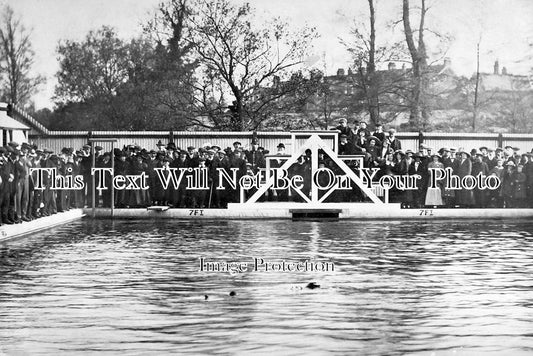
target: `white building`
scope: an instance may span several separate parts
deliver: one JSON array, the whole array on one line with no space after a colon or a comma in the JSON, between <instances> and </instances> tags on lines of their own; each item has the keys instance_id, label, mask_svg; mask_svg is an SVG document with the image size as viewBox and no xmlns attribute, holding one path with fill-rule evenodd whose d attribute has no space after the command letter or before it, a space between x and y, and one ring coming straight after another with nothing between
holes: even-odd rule
<instances>
[{"instance_id":1,"label":"white building","mask_svg":"<svg viewBox=\"0 0 533 356\"><path fill-rule=\"evenodd\" d=\"M14 141L20 144L23 142L28 142L28 135L31 128L14 119L7 115L8 105L5 103L0 103L0 128L1 132L0 139L0 146L7 145L8 142Z\"/></svg>"}]
</instances>

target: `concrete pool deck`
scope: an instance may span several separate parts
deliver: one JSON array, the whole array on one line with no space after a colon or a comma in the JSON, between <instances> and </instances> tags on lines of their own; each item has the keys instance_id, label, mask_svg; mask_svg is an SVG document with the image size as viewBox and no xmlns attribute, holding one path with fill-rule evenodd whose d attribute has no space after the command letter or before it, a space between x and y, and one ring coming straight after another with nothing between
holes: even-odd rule
<instances>
[{"instance_id":1,"label":"concrete pool deck","mask_svg":"<svg viewBox=\"0 0 533 356\"><path fill-rule=\"evenodd\" d=\"M402 209L400 204L344 203L324 203L314 206L310 204L269 202L252 204L229 204L228 209L179 209L164 207L113 209L113 217L109 208L95 208L95 218L138 219L213 220L252 220L271 219L362 220L439 220L446 219L450 220L497 219L533 219L533 209L476 209L444 208ZM74 221L82 218L92 216L92 208L76 209L18 224L0 226L0 243L18 237L38 232Z\"/></svg>"},{"instance_id":2,"label":"concrete pool deck","mask_svg":"<svg viewBox=\"0 0 533 356\"><path fill-rule=\"evenodd\" d=\"M389 204L355 203L323 203L314 205L310 204L294 203L267 202L251 204L229 204L227 209L181 209L162 207L114 209L112 214L111 209L97 208L94 213L96 218L157 219L180 219L187 220L210 219L234 220L249 219L285 219L306 218L333 218L341 220L405 220L460 219L518 219L533 218L533 209L493 208L476 209L454 208L416 208L402 209L399 203ZM92 217L92 209L83 209L86 216Z\"/></svg>"},{"instance_id":3,"label":"concrete pool deck","mask_svg":"<svg viewBox=\"0 0 533 356\"><path fill-rule=\"evenodd\" d=\"M5 224L0 227L0 242L4 241L25 235L38 232L82 218L85 215L82 209L73 209L71 210L44 217L39 218L31 221L18 224L9 225Z\"/></svg>"}]
</instances>

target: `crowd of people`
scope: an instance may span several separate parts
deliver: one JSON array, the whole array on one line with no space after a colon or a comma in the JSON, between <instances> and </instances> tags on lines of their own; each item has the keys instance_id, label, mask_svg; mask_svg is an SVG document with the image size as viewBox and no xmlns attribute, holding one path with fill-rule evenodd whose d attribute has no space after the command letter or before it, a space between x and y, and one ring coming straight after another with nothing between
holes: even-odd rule
<instances>
[{"instance_id":1,"label":"crowd of people","mask_svg":"<svg viewBox=\"0 0 533 356\"><path fill-rule=\"evenodd\" d=\"M391 201L400 202L407 207L420 207L437 206L454 207L501 208L506 207L513 208L533 207L533 151L520 154L520 149L512 146L500 147L476 147L468 151L463 148L447 147L433 148L421 143L418 151L403 150L400 140L396 138L396 132L393 128L384 133L382 125L378 124L373 132L369 131L364 122L355 121L353 128L349 127L346 119L341 119L336 129L340 131L339 155L353 154L365 156L364 166L379 169L376 180L385 175L418 175L417 186L414 190L394 189L391 193ZM453 174L461 179L467 176L496 176L502 184L496 189L452 189L446 186L444 181L439 181L438 187L430 187L430 172L432 168L450 169Z\"/></svg>"},{"instance_id":2,"label":"crowd of people","mask_svg":"<svg viewBox=\"0 0 533 356\"><path fill-rule=\"evenodd\" d=\"M288 157L283 142L277 146L277 152L271 154L261 146L256 138L245 149L240 142L234 142L232 147L223 149L215 144L207 143L201 147L180 148L173 142L164 144L160 141L152 148L143 148L134 144L114 149L113 155L99 146L85 145L78 150L66 147L57 153L31 144L11 142L0 149L0 207L2 224L20 223L74 208L91 207L94 190L96 207L111 207L111 189L95 190L91 173L93 153L97 168L114 168L113 175L146 175L149 189L116 189L114 195L114 206L120 208L162 205L180 208L225 208L228 203L240 201L240 189L232 187L226 179L222 190L214 188L219 184L218 168L237 171L237 180L246 175L255 175L269 163L270 168L280 168ZM501 148L478 147L468 152L461 148L441 147L437 151L421 143L418 151L404 150L394 128L385 132L380 124L371 133L365 122L355 122L351 128L343 118L334 129L339 130L338 155L355 155L363 158L363 167L378 169L376 180L385 175L418 175L416 190L391 189L390 202L400 202L406 207L444 206L449 207L533 207L533 152L520 154L518 148L509 146ZM289 176L299 175L303 177L302 189L267 190L258 201L304 201L311 195L311 150L307 150L288 170ZM438 187L429 187L429 173L431 168L450 168L453 173L461 178L470 175L497 176L502 183L497 189L450 189L440 180ZM155 169L160 168L168 172L170 168L203 168L207 170L208 184L206 189L186 189L187 178L182 179L177 189L172 184L165 188ZM43 189L36 189L37 171L30 172L32 168L55 168L58 176L83 176L84 189L53 189L49 171L43 175ZM353 185L351 189L338 190L328 195L324 202L352 202L368 200L359 188ZM318 153L318 168L328 168L340 176L345 173L321 149ZM348 159L348 166L356 172L361 168ZM250 188L244 192L249 198L258 188ZM320 190L319 196L326 194L325 190ZM186 175L193 174L188 169Z\"/></svg>"}]
</instances>

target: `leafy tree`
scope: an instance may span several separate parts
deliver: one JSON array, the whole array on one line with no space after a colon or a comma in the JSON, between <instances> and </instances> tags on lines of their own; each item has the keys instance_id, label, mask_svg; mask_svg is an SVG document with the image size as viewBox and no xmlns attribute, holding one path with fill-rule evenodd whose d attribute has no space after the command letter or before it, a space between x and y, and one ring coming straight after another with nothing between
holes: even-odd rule
<instances>
[{"instance_id":1,"label":"leafy tree","mask_svg":"<svg viewBox=\"0 0 533 356\"><path fill-rule=\"evenodd\" d=\"M96 31L90 31L83 42L77 42L68 40L59 44L57 51L60 57L60 68L57 74L58 84L55 90L56 99L60 102L80 102L98 98L109 98L116 94L117 89L127 81L131 66L128 60L128 49L126 43L117 37L114 29L105 26Z\"/></svg>"},{"instance_id":2,"label":"leafy tree","mask_svg":"<svg viewBox=\"0 0 533 356\"><path fill-rule=\"evenodd\" d=\"M187 39L191 36L190 21L191 11L187 0L172 0L166 3L161 3L152 19L144 25L144 31L155 44L154 63L151 71L144 84L149 88L151 105L158 116L164 116L178 128L183 128L194 126L197 113L195 93L200 86L194 75L198 65L192 53L193 46Z\"/></svg>"},{"instance_id":3,"label":"leafy tree","mask_svg":"<svg viewBox=\"0 0 533 356\"><path fill-rule=\"evenodd\" d=\"M25 108L29 104L29 100L31 96L44 81L44 77L37 75L35 76L31 74L31 70L34 63L34 53L30 39L30 33L23 25L20 18L16 16L12 8L6 5L1 11L0 16L0 79L5 85L0 88L0 95L3 101L11 102Z\"/></svg>"},{"instance_id":4,"label":"leafy tree","mask_svg":"<svg viewBox=\"0 0 533 356\"><path fill-rule=\"evenodd\" d=\"M161 45L155 45L150 39L142 37L126 41L120 39L112 28L105 26L97 31L91 31L82 42L68 41L59 44L60 66L56 91L56 98L59 106L55 113L57 122L64 128L75 126L80 127L89 126L88 129L113 130L139 130L156 128L163 129L184 128L183 119L187 114L180 105L165 102L164 98L181 98L179 79L169 61L168 49ZM171 104L180 109L172 111Z\"/></svg>"}]
</instances>

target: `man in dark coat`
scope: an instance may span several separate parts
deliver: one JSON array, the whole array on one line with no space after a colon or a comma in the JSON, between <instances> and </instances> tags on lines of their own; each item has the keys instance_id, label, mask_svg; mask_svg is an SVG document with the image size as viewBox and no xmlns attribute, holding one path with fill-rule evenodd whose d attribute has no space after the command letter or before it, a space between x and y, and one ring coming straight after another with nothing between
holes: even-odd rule
<instances>
[{"instance_id":1,"label":"man in dark coat","mask_svg":"<svg viewBox=\"0 0 533 356\"><path fill-rule=\"evenodd\" d=\"M347 137L348 141L353 141L354 132L352 130L347 124L347 119L345 118L340 118L339 121L339 125L334 128L339 131L340 131L339 136L339 144L340 142L340 136L344 134Z\"/></svg>"},{"instance_id":2,"label":"man in dark coat","mask_svg":"<svg viewBox=\"0 0 533 356\"><path fill-rule=\"evenodd\" d=\"M240 178L244 176L247 172L246 162L243 158L244 154L243 154L242 150L237 150L233 152L233 156L230 161L230 168L238 168L237 172L236 177L238 183ZM232 202L240 202L240 188L238 184L235 190L231 189Z\"/></svg>"},{"instance_id":3,"label":"man in dark coat","mask_svg":"<svg viewBox=\"0 0 533 356\"><path fill-rule=\"evenodd\" d=\"M147 169L149 189L148 192L148 197L149 201L153 206L155 203L155 193L156 181L158 178L155 168L156 168L158 163L157 156L157 151L153 150L148 151L148 156L145 161Z\"/></svg>"},{"instance_id":4,"label":"man in dark coat","mask_svg":"<svg viewBox=\"0 0 533 356\"><path fill-rule=\"evenodd\" d=\"M529 208L533 206L533 152L530 152L526 155L528 155L528 160L525 164L523 170L526 175L527 202Z\"/></svg>"},{"instance_id":5,"label":"man in dark coat","mask_svg":"<svg viewBox=\"0 0 533 356\"><path fill-rule=\"evenodd\" d=\"M170 198L170 202L173 207L180 208L184 208L190 205L188 199L188 194L186 189L187 183L187 179L188 173L185 173L177 189L175 189L171 184L168 188ZM184 150L180 150L177 158L173 160L170 164L170 168L174 168L177 169L176 175L180 176L180 169L186 168L190 168L190 162L188 158L188 152Z\"/></svg>"},{"instance_id":6,"label":"man in dark coat","mask_svg":"<svg viewBox=\"0 0 533 356\"><path fill-rule=\"evenodd\" d=\"M126 159L126 154L122 151L118 150L115 154L114 176L120 175L124 176L128 174L129 170L129 163ZM115 192L115 204L117 208L122 208L126 207L128 203L127 198L126 190L124 189L118 190L118 188Z\"/></svg>"},{"instance_id":7,"label":"man in dark coat","mask_svg":"<svg viewBox=\"0 0 533 356\"><path fill-rule=\"evenodd\" d=\"M381 148L386 138L385 132L383 132L383 125L379 123L377 123L375 129L375 130L372 134L372 135L380 140L380 144L379 147Z\"/></svg>"},{"instance_id":8,"label":"man in dark coat","mask_svg":"<svg viewBox=\"0 0 533 356\"><path fill-rule=\"evenodd\" d=\"M105 181L107 185L107 189L102 190L102 199L103 207L111 207L111 190L112 178L110 173L105 172ZM105 152L96 163L96 168L111 168L111 156L109 152Z\"/></svg>"},{"instance_id":9,"label":"man in dark coat","mask_svg":"<svg viewBox=\"0 0 533 356\"><path fill-rule=\"evenodd\" d=\"M216 190L218 186L218 176L223 173L220 173L217 171L215 179L217 179L215 182L215 186L216 194L220 195L219 196L220 202L220 207L223 208L227 207L227 203L231 200L231 196L229 188L229 183L224 179L222 185L224 189L222 190ZM220 168L230 174L230 159L226 154L224 150L220 150L217 152L218 158L217 168Z\"/></svg>"},{"instance_id":10,"label":"man in dark coat","mask_svg":"<svg viewBox=\"0 0 533 356\"><path fill-rule=\"evenodd\" d=\"M80 173L83 177L85 184L85 188L83 196L84 200L84 205L91 207L92 205L92 176L91 174L92 162L91 145L85 144L82 149L83 156L80 165Z\"/></svg>"},{"instance_id":11,"label":"man in dark coat","mask_svg":"<svg viewBox=\"0 0 533 356\"><path fill-rule=\"evenodd\" d=\"M414 161L409 168L408 175L417 175L421 177L417 181L417 189L413 191L413 207L421 207L425 205L425 197L427 192L429 177L428 173L427 164L423 161L427 158L420 153L416 153L414 156Z\"/></svg>"},{"instance_id":12,"label":"man in dark coat","mask_svg":"<svg viewBox=\"0 0 533 356\"><path fill-rule=\"evenodd\" d=\"M471 175L475 177L479 175L488 176L489 170L487 163L483 162L484 156L482 152L477 153L474 161L472 167ZM483 190L476 187L473 192L474 196L475 206L478 208L486 208L487 204L488 191L484 189Z\"/></svg>"},{"instance_id":13,"label":"man in dark coat","mask_svg":"<svg viewBox=\"0 0 533 356\"><path fill-rule=\"evenodd\" d=\"M354 144L348 140L348 136L345 134L341 134L340 136L339 149L339 155L351 155L356 154L356 149Z\"/></svg>"},{"instance_id":14,"label":"man in dark coat","mask_svg":"<svg viewBox=\"0 0 533 356\"><path fill-rule=\"evenodd\" d=\"M52 188L53 183L52 178L53 177L50 173L46 185L46 190L48 191L47 198L44 203L44 208L45 214L52 215L57 213L57 190ZM51 154L46 161L45 168L53 169L57 172L60 165L59 157L55 154Z\"/></svg>"},{"instance_id":15,"label":"man in dark coat","mask_svg":"<svg viewBox=\"0 0 533 356\"><path fill-rule=\"evenodd\" d=\"M467 175L471 175L472 171L472 164L469 153L465 151L459 151L461 158L457 166L457 170L456 175L461 179ZM461 189L456 191L456 204L457 204L463 207L471 207L475 204L472 190L465 189Z\"/></svg>"},{"instance_id":16,"label":"man in dark coat","mask_svg":"<svg viewBox=\"0 0 533 356\"><path fill-rule=\"evenodd\" d=\"M457 158L456 149L452 147L450 150L449 156L443 159L443 164L445 168L451 167L453 171L455 175L460 159Z\"/></svg>"},{"instance_id":17,"label":"man in dark coat","mask_svg":"<svg viewBox=\"0 0 533 356\"><path fill-rule=\"evenodd\" d=\"M9 199L11 195L12 182L14 178L13 169L13 165L9 161L7 157L8 152L6 148L0 146L0 203L1 223L6 224L14 224L14 220L11 219L8 214L9 206Z\"/></svg>"},{"instance_id":18,"label":"man in dark coat","mask_svg":"<svg viewBox=\"0 0 533 356\"><path fill-rule=\"evenodd\" d=\"M245 153L246 161L253 166L252 167L252 168L255 174L261 168L265 168L265 160L264 156L262 152L258 150L259 146L258 140L254 138L252 141L251 145L251 149L244 152Z\"/></svg>"},{"instance_id":19,"label":"man in dark coat","mask_svg":"<svg viewBox=\"0 0 533 356\"><path fill-rule=\"evenodd\" d=\"M365 137L369 137L370 136L370 132L367 128L367 125L365 121L361 121L360 124L360 126L357 132L358 135L360 133L358 132L364 131L365 133Z\"/></svg>"},{"instance_id":20,"label":"man in dark coat","mask_svg":"<svg viewBox=\"0 0 533 356\"><path fill-rule=\"evenodd\" d=\"M396 137L396 130L394 129L390 129L388 133L388 136L384 143L384 148L386 148L388 154L389 153L393 153L397 151L402 149L401 142Z\"/></svg>"}]
</instances>

